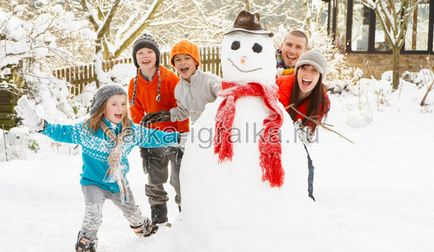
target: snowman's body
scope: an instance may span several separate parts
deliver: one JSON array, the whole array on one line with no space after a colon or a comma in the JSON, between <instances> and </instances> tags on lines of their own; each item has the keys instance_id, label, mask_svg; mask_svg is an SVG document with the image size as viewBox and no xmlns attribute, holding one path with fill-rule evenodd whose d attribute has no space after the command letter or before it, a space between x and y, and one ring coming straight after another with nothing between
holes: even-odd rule
<instances>
[{"instance_id":1,"label":"snowman's body","mask_svg":"<svg viewBox=\"0 0 434 252\"><path fill-rule=\"evenodd\" d=\"M243 251L266 251L258 245L262 239L270 239L279 248L290 248L311 232L306 224L314 219L311 212L313 202L307 195L307 179L308 173L305 153L302 144L295 142L292 120L279 103L284 119L280 130L282 151L281 160L285 173L284 182L281 187L271 187L269 181L262 181L262 169L260 165L259 133L263 126L263 122L270 112L261 97L244 96L236 101L232 134L233 148L232 160L219 161L218 155L214 153L214 141L217 110L224 98L220 96L213 104L208 104L204 112L192 127L190 140L187 144L182 163L180 176L182 189L183 211L178 222L186 232L193 233L196 238L204 241L204 251L227 251L234 248L239 248ZM240 85L245 85L249 82L255 82L271 88L275 86L275 67L274 48L271 38L266 35L241 32L234 32L224 36L221 56L224 81L236 82ZM223 241L214 239L212 234L217 232L228 238Z\"/></svg>"}]
</instances>

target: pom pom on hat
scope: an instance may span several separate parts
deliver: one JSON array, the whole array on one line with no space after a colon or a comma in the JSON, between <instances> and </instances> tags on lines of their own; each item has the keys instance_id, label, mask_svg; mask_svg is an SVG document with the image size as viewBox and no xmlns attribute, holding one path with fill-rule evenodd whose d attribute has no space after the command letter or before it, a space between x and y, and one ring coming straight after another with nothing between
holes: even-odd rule
<instances>
[{"instance_id":1,"label":"pom pom on hat","mask_svg":"<svg viewBox=\"0 0 434 252\"><path fill-rule=\"evenodd\" d=\"M179 54L184 54L189 55L196 61L197 65L200 65L200 54L199 49L196 45L191 42L187 40L184 39L179 42L175 44L172 48L170 52L170 61L173 67L174 65L174 57Z\"/></svg>"},{"instance_id":2,"label":"pom pom on hat","mask_svg":"<svg viewBox=\"0 0 434 252\"><path fill-rule=\"evenodd\" d=\"M92 99L90 110L90 114L91 116L98 112L98 111L104 102L114 95L127 95L127 94L123 87L119 85L113 84L109 84L101 87L97 90L93 98Z\"/></svg>"},{"instance_id":3,"label":"pom pom on hat","mask_svg":"<svg viewBox=\"0 0 434 252\"><path fill-rule=\"evenodd\" d=\"M151 35L144 33L135 40L133 44L133 49L132 56L134 64L138 69L139 67L136 57L137 51L143 48L147 48L151 49L155 52L156 56L156 67L158 67L159 66L160 52L158 43L156 41Z\"/></svg>"},{"instance_id":4,"label":"pom pom on hat","mask_svg":"<svg viewBox=\"0 0 434 252\"><path fill-rule=\"evenodd\" d=\"M323 76L328 70L328 65L327 61L320 51L316 49L312 49L302 54L300 58L298 60L295 66L295 70L297 71L300 66L306 65L310 65L314 66Z\"/></svg>"}]
</instances>

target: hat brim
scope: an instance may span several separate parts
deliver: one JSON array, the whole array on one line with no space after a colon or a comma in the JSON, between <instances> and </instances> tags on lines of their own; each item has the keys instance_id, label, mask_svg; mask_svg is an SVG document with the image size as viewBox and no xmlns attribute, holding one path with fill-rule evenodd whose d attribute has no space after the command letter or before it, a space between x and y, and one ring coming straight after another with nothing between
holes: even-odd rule
<instances>
[{"instance_id":1,"label":"hat brim","mask_svg":"<svg viewBox=\"0 0 434 252\"><path fill-rule=\"evenodd\" d=\"M250 30L242 28L234 28L223 34L226 35L235 32L239 31L241 32L245 32L255 34L259 34L268 35L269 37L273 37L274 35L274 33L269 31L263 30Z\"/></svg>"},{"instance_id":2,"label":"hat brim","mask_svg":"<svg viewBox=\"0 0 434 252\"><path fill-rule=\"evenodd\" d=\"M319 72L320 73L324 75L326 73L326 69L323 69L320 65L313 61L307 60L303 60L298 62L297 62L295 66L296 70L300 67L304 65L311 65L315 67Z\"/></svg>"}]
</instances>

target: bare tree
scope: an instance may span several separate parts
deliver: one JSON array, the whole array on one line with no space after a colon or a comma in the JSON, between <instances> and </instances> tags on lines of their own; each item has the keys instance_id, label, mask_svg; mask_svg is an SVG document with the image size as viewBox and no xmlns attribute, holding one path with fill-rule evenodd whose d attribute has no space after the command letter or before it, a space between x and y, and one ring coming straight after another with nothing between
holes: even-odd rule
<instances>
[{"instance_id":1,"label":"bare tree","mask_svg":"<svg viewBox=\"0 0 434 252\"><path fill-rule=\"evenodd\" d=\"M368 0L362 0L362 3L375 11L377 19L379 22L385 34L386 39L391 47L393 55L393 70L392 87L395 91L399 85L399 65L400 51L405 41L405 36L407 29L408 20L418 3L418 0L374 0L376 1Z\"/></svg>"},{"instance_id":2,"label":"bare tree","mask_svg":"<svg viewBox=\"0 0 434 252\"><path fill-rule=\"evenodd\" d=\"M145 29L153 19L162 3L164 0L154 0L148 5L147 10L133 25L132 20L128 20L127 25L118 29L117 32L124 36L116 35L120 40L116 41L110 36L111 32L111 25L114 18L117 13L121 0L116 0L112 1L106 0L81 0L81 8L87 13L87 17L93 28L96 34L95 43L95 63L97 78L96 84L98 88L100 83L107 83L111 82L109 78L102 70L103 60L117 58Z\"/></svg>"}]
</instances>

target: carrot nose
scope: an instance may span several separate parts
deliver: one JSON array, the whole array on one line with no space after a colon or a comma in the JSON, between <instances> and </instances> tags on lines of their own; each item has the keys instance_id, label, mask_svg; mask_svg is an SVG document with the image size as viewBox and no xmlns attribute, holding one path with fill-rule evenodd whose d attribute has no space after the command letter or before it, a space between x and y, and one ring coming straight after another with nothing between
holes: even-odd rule
<instances>
[{"instance_id":1,"label":"carrot nose","mask_svg":"<svg viewBox=\"0 0 434 252\"><path fill-rule=\"evenodd\" d=\"M245 64L246 62L247 61L245 56L242 56L240 59L240 64Z\"/></svg>"}]
</instances>

